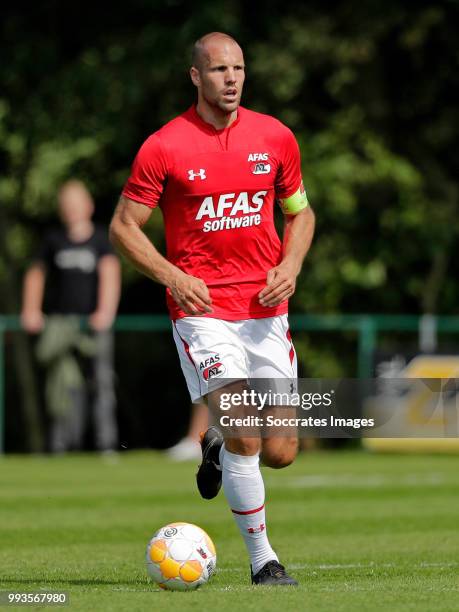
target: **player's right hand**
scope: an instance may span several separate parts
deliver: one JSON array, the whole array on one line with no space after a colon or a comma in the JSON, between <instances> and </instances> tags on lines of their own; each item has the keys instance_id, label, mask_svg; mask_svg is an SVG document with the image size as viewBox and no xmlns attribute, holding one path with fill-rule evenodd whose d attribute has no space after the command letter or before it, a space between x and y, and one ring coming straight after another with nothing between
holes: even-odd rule
<instances>
[{"instance_id":1,"label":"player's right hand","mask_svg":"<svg viewBox=\"0 0 459 612\"><path fill-rule=\"evenodd\" d=\"M203 280L181 272L174 277L174 278L169 288L172 296L179 307L188 315L201 315L212 312L211 306L212 302L207 285Z\"/></svg>"}]
</instances>

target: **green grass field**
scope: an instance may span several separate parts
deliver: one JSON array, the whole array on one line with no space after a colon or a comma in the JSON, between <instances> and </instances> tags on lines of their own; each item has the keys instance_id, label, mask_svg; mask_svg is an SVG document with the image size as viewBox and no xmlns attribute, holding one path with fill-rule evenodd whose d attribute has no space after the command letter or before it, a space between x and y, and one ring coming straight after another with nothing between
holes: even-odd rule
<instances>
[{"instance_id":1,"label":"green grass field","mask_svg":"<svg viewBox=\"0 0 459 612\"><path fill-rule=\"evenodd\" d=\"M242 542L222 494L210 503L200 499L194 487L195 464L172 464L156 452L123 453L117 462L108 462L95 454L60 457L8 457L0 460L0 591L68 591L71 611L214 610L218 612L256 610L335 610L414 610L459 610L459 456L379 456L360 452L303 454L292 467L280 471L264 470L267 493L267 515L270 538L282 561L300 582L299 589L250 587L248 562ZM181 520L196 523L208 531L217 546L218 572L209 583L197 591L185 593L161 591L148 581L144 565L144 549L149 538L160 525Z\"/></svg>"}]
</instances>

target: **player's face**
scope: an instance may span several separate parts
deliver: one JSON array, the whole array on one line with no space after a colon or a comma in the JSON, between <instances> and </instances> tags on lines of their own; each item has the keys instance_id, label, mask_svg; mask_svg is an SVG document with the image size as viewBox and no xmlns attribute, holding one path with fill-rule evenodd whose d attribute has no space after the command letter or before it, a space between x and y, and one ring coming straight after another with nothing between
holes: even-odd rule
<instances>
[{"instance_id":1,"label":"player's face","mask_svg":"<svg viewBox=\"0 0 459 612\"><path fill-rule=\"evenodd\" d=\"M236 110L240 103L245 75L244 59L241 48L235 43L225 41L209 46L208 54L203 67L196 73L197 79L193 79L198 88L201 98L212 107L216 108L225 113L230 113Z\"/></svg>"},{"instance_id":2,"label":"player's face","mask_svg":"<svg viewBox=\"0 0 459 612\"><path fill-rule=\"evenodd\" d=\"M83 189L78 186L70 186L63 189L59 195L59 214L62 221L66 226L71 226L91 219L93 212L93 204L91 199L84 189Z\"/></svg>"}]
</instances>

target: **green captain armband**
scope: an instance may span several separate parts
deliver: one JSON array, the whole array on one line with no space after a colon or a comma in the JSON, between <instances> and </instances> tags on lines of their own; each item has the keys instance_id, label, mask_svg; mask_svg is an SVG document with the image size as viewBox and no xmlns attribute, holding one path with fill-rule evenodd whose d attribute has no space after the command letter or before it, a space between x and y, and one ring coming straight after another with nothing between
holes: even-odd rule
<instances>
[{"instance_id":1,"label":"green captain armband","mask_svg":"<svg viewBox=\"0 0 459 612\"><path fill-rule=\"evenodd\" d=\"M302 181L300 186L296 192L287 198L280 199L280 205L282 210L284 214L295 215L305 208L309 205L306 193Z\"/></svg>"}]
</instances>

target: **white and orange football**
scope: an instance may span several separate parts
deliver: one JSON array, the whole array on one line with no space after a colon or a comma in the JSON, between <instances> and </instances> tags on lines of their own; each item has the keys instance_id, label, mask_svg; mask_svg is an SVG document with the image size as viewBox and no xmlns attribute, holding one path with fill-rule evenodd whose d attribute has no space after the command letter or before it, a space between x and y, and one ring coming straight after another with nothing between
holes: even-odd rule
<instances>
[{"instance_id":1,"label":"white and orange football","mask_svg":"<svg viewBox=\"0 0 459 612\"><path fill-rule=\"evenodd\" d=\"M172 590L192 590L207 582L216 569L216 551L212 540L204 530L193 524L182 522L176 522L166 525L157 531L147 545L146 555L147 571L149 576L162 588Z\"/></svg>"}]
</instances>

